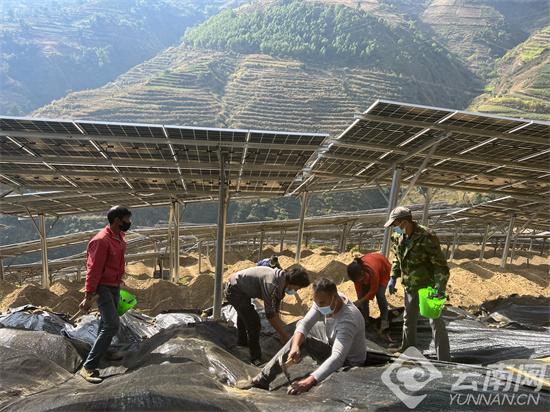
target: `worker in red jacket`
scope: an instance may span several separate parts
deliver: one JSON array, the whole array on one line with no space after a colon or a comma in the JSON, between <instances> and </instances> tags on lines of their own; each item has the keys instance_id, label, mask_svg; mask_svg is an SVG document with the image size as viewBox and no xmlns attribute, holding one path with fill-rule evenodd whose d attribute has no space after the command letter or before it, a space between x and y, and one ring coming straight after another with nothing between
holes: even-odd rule
<instances>
[{"instance_id":1,"label":"worker in red jacket","mask_svg":"<svg viewBox=\"0 0 550 412\"><path fill-rule=\"evenodd\" d=\"M354 259L354 261L348 265L347 270L348 276L354 283L358 299L355 304L361 311L368 322L369 312L369 301L376 297L377 302L380 312L380 317L381 321L380 330L384 330L389 327L388 316L388 303L385 295L385 291L389 281L391 269L391 265L388 259L383 255L379 253L370 253Z\"/></svg>"},{"instance_id":2,"label":"worker in red jacket","mask_svg":"<svg viewBox=\"0 0 550 412\"><path fill-rule=\"evenodd\" d=\"M109 224L90 240L87 249L87 270L85 284L85 298L80 304L80 310L85 313L89 312L93 302L96 298L100 317L98 335L80 371L80 375L90 383L99 383L103 380L99 375L98 367L101 358L107 351L113 337L117 334L120 323L117 311L120 287L125 269L125 262L124 255L126 250L125 233L131 226L131 213L126 207L116 206L109 210L107 216Z\"/></svg>"}]
</instances>

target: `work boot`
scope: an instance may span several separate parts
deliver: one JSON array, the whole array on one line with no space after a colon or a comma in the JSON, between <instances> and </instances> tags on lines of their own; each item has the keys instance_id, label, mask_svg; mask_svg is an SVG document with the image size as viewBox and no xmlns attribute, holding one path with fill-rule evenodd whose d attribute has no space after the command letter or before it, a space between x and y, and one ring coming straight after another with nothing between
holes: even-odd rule
<instances>
[{"instance_id":1,"label":"work boot","mask_svg":"<svg viewBox=\"0 0 550 412\"><path fill-rule=\"evenodd\" d=\"M240 380L236 382L235 387L242 390L248 390L255 387L261 389L265 390L269 390L269 382L265 379L261 373L255 377L251 379Z\"/></svg>"},{"instance_id":2,"label":"work boot","mask_svg":"<svg viewBox=\"0 0 550 412\"><path fill-rule=\"evenodd\" d=\"M84 367L82 367L79 372L79 375L82 377L87 381L94 384L101 383L103 379L99 376L99 371L96 369L91 370Z\"/></svg>"},{"instance_id":3,"label":"work boot","mask_svg":"<svg viewBox=\"0 0 550 412\"><path fill-rule=\"evenodd\" d=\"M251 364L252 364L257 367L261 366L263 363L261 359L262 358L254 358L256 359L251 359Z\"/></svg>"}]
</instances>

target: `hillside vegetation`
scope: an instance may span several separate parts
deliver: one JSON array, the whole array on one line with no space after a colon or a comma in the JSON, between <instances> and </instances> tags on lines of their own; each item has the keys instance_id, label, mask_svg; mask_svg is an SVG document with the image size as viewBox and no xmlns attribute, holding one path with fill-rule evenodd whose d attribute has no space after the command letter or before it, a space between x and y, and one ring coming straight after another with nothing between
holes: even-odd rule
<instances>
[{"instance_id":1,"label":"hillside vegetation","mask_svg":"<svg viewBox=\"0 0 550 412\"><path fill-rule=\"evenodd\" d=\"M508 50L527 38L528 33L520 28L516 19L507 19L497 8L497 2L472 0L433 0L421 15L422 22L429 26L438 42L445 45L452 53L461 58L464 63L478 75L485 79L490 78L495 59L505 54ZM516 10L538 6L543 6L544 1L534 2L522 2L516 1Z\"/></svg>"},{"instance_id":2,"label":"hillside vegetation","mask_svg":"<svg viewBox=\"0 0 550 412\"><path fill-rule=\"evenodd\" d=\"M134 68L103 88L74 93L37 111L36 115L48 117L71 117L213 126L264 128L276 130L321 131L338 134L353 120L355 113L365 110L375 98L387 98L426 104L463 108L482 91L482 84L457 60L433 43L414 26L397 27L360 9L354 9L341 5L306 3L295 1L274 1L223 12L185 34L184 44L169 49L147 62Z\"/></svg>"},{"instance_id":3,"label":"hillside vegetation","mask_svg":"<svg viewBox=\"0 0 550 412\"><path fill-rule=\"evenodd\" d=\"M143 62L177 41L189 26L195 25L216 12L226 4L237 4L237 1L217 0L48 0L3 0L0 10L0 113L11 115L22 115L72 91L101 86L135 65Z\"/></svg>"},{"instance_id":4,"label":"hillside vegetation","mask_svg":"<svg viewBox=\"0 0 550 412\"><path fill-rule=\"evenodd\" d=\"M472 105L472 109L476 111L494 113L507 116L522 117L528 114L529 118L545 120L550 120L550 26L534 34L526 41L507 53L496 65L498 77L488 88L489 92L479 97Z\"/></svg>"},{"instance_id":5,"label":"hillside vegetation","mask_svg":"<svg viewBox=\"0 0 550 412\"><path fill-rule=\"evenodd\" d=\"M180 46L169 50L149 61L136 67L110 84L98 89L74 93L35 112L40 117L68 117L123 121L136 121L169 124L258 128L274 130L340 132L353 120L356 113L364 111L375 98L387 98L434 105L449 105L453 107L466 107L472 98L479 94L479 89L459 87L451 82L447 84L434 84L428 80L419 79L406 75L356 67L321 67L291 59L275 58L269 55L243 54L194 49Z\"/></svg>"}]
</instances>

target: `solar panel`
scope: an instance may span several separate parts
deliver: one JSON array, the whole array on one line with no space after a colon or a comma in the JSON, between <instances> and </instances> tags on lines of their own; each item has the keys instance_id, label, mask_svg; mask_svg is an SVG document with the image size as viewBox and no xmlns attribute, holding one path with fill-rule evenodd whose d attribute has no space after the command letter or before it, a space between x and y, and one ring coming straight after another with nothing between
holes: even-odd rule
<instances>
[{"instance_id":1,"label":"solar panel","mask_svg":"<svg viewBox=\"0 0 550 412\"><path fill-rule=\"evenodd\" d=\"M501 222L505 223L509 222L512 215L516 216L515 226L519 227L523 226L543 230L550 230L550 211L546 202L527 201L513 198L512 196L506 196L455 211L449 214L451 218L465 220L469 222L483 222L486 224L497 222Z\"/></svg>"},{"instance_id":2,"label":"solar panel","mask_svg":"<svg viewBox=\"0 0 550 412\"><path fill-rule=\"evenodd\" d=\"M127 194L136 199L136 204L145 206L149 203L139 193L154 193L156 203L167 202L176 197L186 201L218 195L220 162L224 158L230 190L234 198L244 196L283 196L316 150L318 150L328 136L320 134L155 125L1 117L0 122L0 184L22 191L52 190L66 192L87 193L63 202L59 214L95 210L112 200L123 201ZM29 210L54 212L51 198L44 203L26 201ZM2 201L2 213L23 213L20 206L11 207L5 201L15 202L15 197ZM110 193L109 198L88 202L89 193Z\"/></svg>"},{"instance_id":3,"label":"solar panel","mask_svg":"<svg viewBox=\"0 0 550 412\"><path fill-rule=\"evenodd\" d=\"M310 172L311 180L304 186L311 191L344 190L371 187L376 184L387 184L391 182L391 169L397 165L403 169L402 180L403 184L415 179L416 185L455 189L465 191L490 192L527 198L542 197L548 198L550 191L550 123L546 122L507 118L378 100L329 146L328 150L322 152L314 162Z\"/></svg>"}]
</instances>

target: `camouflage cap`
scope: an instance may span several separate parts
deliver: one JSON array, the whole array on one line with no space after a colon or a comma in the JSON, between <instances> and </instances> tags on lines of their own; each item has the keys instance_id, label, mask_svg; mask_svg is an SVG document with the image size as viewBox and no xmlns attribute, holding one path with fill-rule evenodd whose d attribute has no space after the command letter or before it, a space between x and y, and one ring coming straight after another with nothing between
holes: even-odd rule
<instances>
[{"instance_id":1,"label":"camouflage cap","mask_svg":"<svg viewBox=\"0 0 550 412\"><path fill-rule=\"evenodd\" d=\"M389 218L384 225L384 227L388 227L392 225L396 219L408 218L412 218L412 214L409 208L401 206L398 206L391 211Z\"/></svg>"}]
</instances>

